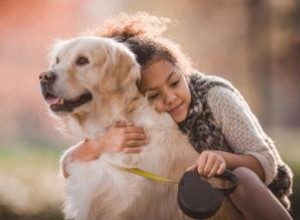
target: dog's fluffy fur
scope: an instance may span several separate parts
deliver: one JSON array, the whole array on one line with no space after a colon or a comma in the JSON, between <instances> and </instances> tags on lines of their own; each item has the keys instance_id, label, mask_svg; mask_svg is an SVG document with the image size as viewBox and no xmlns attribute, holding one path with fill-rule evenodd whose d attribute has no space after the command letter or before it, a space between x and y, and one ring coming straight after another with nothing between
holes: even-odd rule
<instances>
[{"instance_id":1,"label":"dog's fluffy fur","mask_svg":"<svg viewBox=\"0 0 300 220\"><path fill-rule=\"evenodd\" d=\"M177 202L177 184L156 182L124 171L112 165L118 165L129 167L135 167L174 179L179 179L185 169L195 161L198 155L188 141L187 137L181 133L169 115L165 113L157 113L138 90L137 84L140 79L140 70L134 56L127 47L110 39L94 37L81 37L60 42L55 45L50 57L52 61L51 69L56 75L56 79L51 89L52 93L64 99L74 100L84 92L92 93L92 100L68 112L53 111L55 116L69 132L78 137L85 138L95 138L104 133L106 126L110 126L119 121L130 121L139 126L143 126L150 137L150 143L143 147L142 153L134 154L103 154L96 160L84 163L74 162L69 165L68 170L70 175L66 182L67 198L65 213L67 219L86 220L106 219L113 220L136 220L142 219L155 220L190 219L180 211ZM89 62L82 65L75 64L80 56L87 58Z\"/></svg>"}]
</instances>

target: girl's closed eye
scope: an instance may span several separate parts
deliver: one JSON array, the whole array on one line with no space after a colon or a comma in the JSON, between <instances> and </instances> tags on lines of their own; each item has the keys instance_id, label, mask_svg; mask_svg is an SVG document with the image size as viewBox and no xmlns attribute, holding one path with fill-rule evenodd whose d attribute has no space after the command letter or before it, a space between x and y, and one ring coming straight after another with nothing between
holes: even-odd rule
<instances>
[{"instance_id":1,"label":"girl's closed eye","mask_svg":"<svg viewBox=\"0 0 300 220\"><path fill-rule=\"evenodd\" d=\"M151 94L147 94L147 98L150 100L152 100L158 97L160 95L157 93L153 93Z\"/></svg>"},{"instance_id":2,"label":"girl's closed eye","mask_svg":"<svg viewBox=\"0 0 300 220\"><path fill-rule=\"evenodd\" d=\"M177 87L179 85L180 81L180 80L181 79L177 80L171 83L170 84L171 87Z\"/></svg>"}]
</instances>

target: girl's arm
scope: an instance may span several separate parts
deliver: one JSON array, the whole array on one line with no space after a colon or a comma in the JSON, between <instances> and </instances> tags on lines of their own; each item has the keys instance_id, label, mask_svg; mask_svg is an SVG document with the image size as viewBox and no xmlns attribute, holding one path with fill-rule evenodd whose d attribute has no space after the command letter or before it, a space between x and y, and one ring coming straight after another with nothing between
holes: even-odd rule
<instances>
[{"instance_id":1,"label":"girl's arm","mask_svg":"<svg viewBox=\"0 0 300 220\"><path fill-rule=\"evenodd\" d=\"M238 92L234 92L227 88L221 87L213 87L208 93L207 100L216 121L221 128L224 135L228 143L234 152L236 154L232 154L223 152L220 153L224 158L227 164L228 168L235 168L239 166L247 167L254 171L266 184L271 183L276 174L277 166L276 153L278 154L276 149L269 145L269 139L262 129L257 119L251 111L248 105Z\"/></svg>"},{"instance_id":2,"label":"girl's arm","mask_svg":"<svg viewBox=\"0 0 300 220\"><path fill-rule=\"evenodd\" d=\"M83 141L66 151L62 157L60 162L62 174L66 178L69 176L68 167L69 164L75 161L84 162L88 162L97 159L101 154L106 153L117 153L121 152L126 153L139 153L143 145L149 144L149 139L146 135L144 129L140 127L136 127L132 124L122 124L120 123L107 129L106 133L97 139L87 139Z\"/></svg>"},{"instance_id":3,"label":"girl's arm","mask_svg":"<svg viewBox=\"0 0 300 220\"><path fill-rule=\"evenodd\" d=\"M61 158L60 162L61 170L62 173L65 178L68 178L69 174L67 170L68 165L74 161L88 162L97 159L101 154L101 149L102 141L99 137L99 139L86 139L83 141L72 147L65 152Z\"/></svg>"},{"instance_id":4,"label":"girl's arm","mask_svg":"<svg viewBox=\"0 0 300 220\"><path fill-rule=\"evenodd\" d=\"M245 154L235 154L222 151L214 151L221 156L222 156L225 161L226 165L226 168L232 170L239 167L246 167L250 169L256 173L259 177L261 180L265 181L265 173L260 163L254 156Z\"/></svg>"}]
</instances>

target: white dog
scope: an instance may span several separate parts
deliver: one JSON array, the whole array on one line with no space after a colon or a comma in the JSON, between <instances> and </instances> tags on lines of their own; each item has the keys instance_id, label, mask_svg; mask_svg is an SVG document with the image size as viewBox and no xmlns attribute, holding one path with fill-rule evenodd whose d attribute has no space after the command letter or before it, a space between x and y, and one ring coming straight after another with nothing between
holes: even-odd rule
<instances>
[{"instance_id":1,"label":"white dog","mask_svg":"<svg viewBox=\"0 0 300 220\"><path fill-rule=\"evenodd\" d=\"M70 175L66 182L67 198L65 213L67 219L86 220L104 219L109 220L157 220L190 219L179 210L177 202L177 184L157 182L125 171L118 167L134 167L173 179L179 179L187 167L195 161L198 154L189 143L187 137L180 132L170 116L165 113L158 113L148 104L147 100L138 90L137 83L140 79L140 70L134 56L127 47L110 39L95 37L81 37L64 41L57 43L51 54L51 69L40 75L41 85L44 97L55 117L59 119L65 130L80 138L97 138L104 132L106 127L113 125L117 121L128 121L145 128L146 132L150 137L150 143L138 154L102 154L99 159L85 163L74 162L68 168Z\"/></svg>"}]
</instances>

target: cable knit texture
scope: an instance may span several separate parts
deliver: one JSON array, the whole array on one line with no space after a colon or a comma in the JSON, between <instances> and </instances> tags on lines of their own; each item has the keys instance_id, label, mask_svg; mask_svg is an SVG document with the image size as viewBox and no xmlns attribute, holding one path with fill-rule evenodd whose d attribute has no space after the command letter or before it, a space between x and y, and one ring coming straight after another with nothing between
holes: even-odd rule
<instances>
[{"instance_id":1,"label":"cable knit texture","mask_svg":"<svg viewBox=\"0 0 300 220\"><path fill-rule=\"evenodd\" d=\"M198 152L205 150L220 150L240 154L246 154L254 156L260 163L265 173L265 183L279 199L284 206L289 209L290 205L288 197L292 192L292 173L290 169L282 160L275 146L270 138L265 133L244 99L231 83L219 77L206 75L200 73L196 73L188 77L192 99L189 114L186 120L179 124L179 128L188 135L191 143Z\"/></svg>"}]
</instances>

